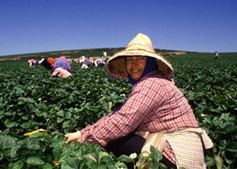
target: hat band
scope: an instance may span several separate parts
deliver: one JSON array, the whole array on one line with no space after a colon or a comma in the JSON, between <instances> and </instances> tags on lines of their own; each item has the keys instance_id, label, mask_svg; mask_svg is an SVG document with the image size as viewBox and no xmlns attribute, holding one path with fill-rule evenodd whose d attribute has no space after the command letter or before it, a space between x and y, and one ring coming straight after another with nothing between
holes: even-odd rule
<instances>
[{"instance_id":1,"label":"hat band","mask_svg":"<svg viewBox=\"0 0 237 169\"><path fill-rule=\"evenodd\" d=\"M134 41L136 42L131 42L133 43L128 44L127 48L135 44L140 44L147 47L154 52L154 51L153 47L146 43L142 41Z\"/></svg>"}]
</instances>

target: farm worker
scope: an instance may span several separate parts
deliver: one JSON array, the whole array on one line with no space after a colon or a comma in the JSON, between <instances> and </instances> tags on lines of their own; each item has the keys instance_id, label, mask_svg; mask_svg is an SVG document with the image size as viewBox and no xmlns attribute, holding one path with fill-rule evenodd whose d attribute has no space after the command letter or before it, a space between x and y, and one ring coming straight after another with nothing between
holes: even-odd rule
<instances>
[{"instance_id":1,"label":"farm worker","mask_svg":"<svg viewBox=\"0 0 237 169\"><path fill-rule=\"evenodd\" d=\"M29 67L33 67L34 68L38 65L38 61L34 59L29 59L31 60L28 60Z\"/></svg>"},{"instance_id":2,"label":"farm worker","mask_svg":"<svg viewBox=\"0 0 237 169\"><path fill-rule=\"evenodd\" d=\"M59 77L66 78L70 76L71 76L71 67L70 62L65 58L67 57L62 56L58 58L55 63L53 69L52 67L52 72L51 77L55 77L53 76Z\"/></svg>"},{"instance_id":3,"label":"farm worker","mask_svg":"<svg viewBox=\"0 0 237 169\"><path fill-rule=\"evenodd\" d=\"M80 58L77 58L73 60L78 64L79 62L80 64Z\"/></svg>"},{"instance_id":4,"label":"farm worker","mask_svg":"<svg viewBox=\"0 0 237 169\"><path fill-rule=\"evenodd\" d=\"M217 51L215 51L215 59L219 59L219 55Z\"/></svg>"},{"instance_id":5,"label":"farm worker","mask_svg":"<svg viewBox=\"0 0 237 169\"><path fill-rule=\"evenodd\" d=\"M51 77L55 77L66 78L72 75L70 72L60 67L58 68L56 68L51 75Z\"/></svg>"},{"instance_id":6,"label":"farm worker","mask_svg":"<svg viewBox=\"0 0 237 169\"><path fill-rule=\"evenodd\" d=\"M86 58L84 57L86 56L82 56L79 58L79 62L81 65L83 61L84 62Z\"/></svg>"},{"instance_id":7,"label":"farm worker","mask_svg":"<svg viewBox=\"0 0 237 169\"><path fill-rule=\"evenodd\" d=\"M103 56L106 57L107 57L107 52L103 52Z\"/></svg>"},{"instance_id":8,"label":"farm worker","mask_svg":"<svg viewBox=\"0 0 237 169\"><path fill-rule=\"evenodd\" d=\"M94 63L96 67L100 67L105 66L105 62L103 58L100 58L96 59Z\"/></svg>"},{"instance_id":9,"label":"farm worker","mask_svg":"<svg viewBox=\"0 0 237 169\"><path fill-rule=\"evenodd\" d=\"M126 49L115 54L110 58L106 64L106 72L111 76L119 79L128 80L133 86L132 90L125 103L117 110L102 118L92 125L89 125L85 128L76 132L66 134L66 145L73 141L90 144L94 143L102 146L108 151L112 152L117 156L124 154L129 155L133 153L146 155L149 154L149 144L153 145L162 152L163 156L161 162L170 168L183 167L187 169L202 168L206 167L204 159L203 147L209 149L214 145L203 129L199 128L198 124L190 105L180 90L176 87L172 78L173 72L173 66L164 58L155 52L151 41L149 37L140 32L135 38L131 40Z\"/></svg>"},{"instance_id":10,"label":"farm worker","mask_svg":"<svg viewBox=\"0 0 237 169\"><path fill-rule=\"evenodd\" d=\"M93 65L94 63L94 59L92 57L88 57L89 61L90 59L91 64L89 65Z\"/></svg>"},{"instance_id":11,"label":"farm worker","mask_svg":"<svg viewBox=\"0 0 237 169\"><path fill-rule=\"evenodd\" d=\"M84 63L82 63L81 68L81 69L85 69L90 68Z\"/></svg>"},{"instance_id":12,"label":"farm worker","mask_svg":"<svg viewBox=\"0 0 237 169\"><path fill-rule=\"evenodd\" d=\"M40 64L46 68L46 69L50 70L54 67L55 59L51 57L45 57L47 58L43 58L39 63Z\"/></svg>"},{"instance_id":13,"label":"farm worker","mask_svg":"<svg viewBox=\"0 0 237 169\"><path fill-rule=\"evenodd\" d=\"M55 69L60 67L70 72L72 71L71 68L70 62L65 58L67 57L62 56L57 59L56 60L54 64L54 68L53 66L52 71L56 70Z\"/></svg>"},{"instance_id":14,"label":"farm worker","mask_svg":"<svg viewBox=\"0 0 237 169\"><path fill-rule=\"evenodd\" d=\"M173 57L172 53L169 53L170 58L174 58Z\"/></svg>"},{"instance_id":15,"label":"farm worker","mask_svg":"<svg viewBox=\"0 0 237 169\"><path fill-rule=\"evenodd\" d=\"M90 66L92 62L90 62L92 61L88 58L85 59L85 64L88 66Z\"/></svg>"},{"instance_id":16,"label":"farm worker","mask_svg":"<svg viewBox=\"0 0 237 169\"><path fill-rule=\"evenodd\" d=\"M85 69L89 68L89 67L91 64L92 63L90 59L89 58L85 58L85 56L82 56L80 59L80 65L82 69Z\"/></svg>"}]
</instances>

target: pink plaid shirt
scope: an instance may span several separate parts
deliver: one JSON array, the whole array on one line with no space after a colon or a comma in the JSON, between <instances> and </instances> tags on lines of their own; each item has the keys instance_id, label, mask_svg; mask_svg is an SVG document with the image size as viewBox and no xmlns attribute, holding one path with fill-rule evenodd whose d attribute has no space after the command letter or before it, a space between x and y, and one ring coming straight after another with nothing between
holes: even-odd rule
<instances>
[{"instance_id":1,"label":"pink plaid shirt","mask_svg":"<svg viewBox=\"0 0 237 169\"><path fill-rule=\"evenodd\" d=\"M94 124L90 125L85 128L81 130L82 137L77 141L81 142L92 143L98 144L102 146L106 146L110 142L119 138L127 135L135 130L138 131L159 132L161 131L168 132L172 132L188 128L195 128L199 127L196 120L192 110L185 97L174 84L172 80L163 75L159 71L155 71L150 73L141 79L138 83L133 86L132 91L128 97L128 98L121 108L115 112L110 114L107 116L102 118ZM168 158L175 163L175 161L172 149L167 143L162 153Z\"/></svg>"}]
</instances>

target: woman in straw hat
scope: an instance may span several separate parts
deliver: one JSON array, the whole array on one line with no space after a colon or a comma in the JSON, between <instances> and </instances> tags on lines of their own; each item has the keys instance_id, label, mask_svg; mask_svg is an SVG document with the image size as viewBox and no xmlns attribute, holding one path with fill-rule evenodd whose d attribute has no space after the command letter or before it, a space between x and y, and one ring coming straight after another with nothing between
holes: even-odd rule
<instances>
[{"instance_id":1,"label":"woman in straw hat","mask_svg":"<svg viewBox=\"0 0 237 169\"><path fill-rule=\"evenodd\" d=\"M146 35L139 33L128 45L125 50L117 53L109 59L106 65L106 70L109 75L119 79L128 80L133 86L132 90L125 103L119 109L98 121L94 124L88 126L80 131L73 133L69 133L64 136L67 138L66 144L75 141L87 143L93 143L101 145L107 150L112 152L117 156L124 154L129 155L133 153L142 154L149 154L151 145L155 147L162 152L163 156L162 162L170 168L182 167L189 168L206 168L204 159L203 148L212 148L212 142L204 130L199 127L191 108L184 96L175 85L171 77L173 74L173 69L170 63L160 55L155 52L151 40Z\"/></svg>"}]
</instances>

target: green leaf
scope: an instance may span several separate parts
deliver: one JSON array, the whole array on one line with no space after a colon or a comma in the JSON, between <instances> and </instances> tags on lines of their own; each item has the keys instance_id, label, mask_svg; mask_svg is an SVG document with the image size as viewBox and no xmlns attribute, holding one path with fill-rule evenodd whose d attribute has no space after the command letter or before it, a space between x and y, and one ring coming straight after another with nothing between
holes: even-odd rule
<instances>
[{"instance_id":1,"label":"green leaf","mask_svg":"<svg viewBox=\"0 0 237 169\"><path fill-rule=\"evenodd\" d=\"M18 123L14 122L9 119L6 119L5 122L6 127L11 128L18 125Z\"/></svg>"},{"instance_id":2,"label":"green leaf","mask_svg":"<svg viewBox=\"0 0 237 169\"><path fill-rule=\"evenodd\" d=\"M35 138L34 139L30 139L28 143L27 144L27 148L33 150L38 150L42 147L40 147L39 139Z\"/></svg>"},{"instance_id":3,"label":"green leaf","mask_svg":"<svg viewBox=\"0 0 237 169\"><path fill-rule=\"evenodd\" d=\"M17 151L20 149L21 145L18 145L11 148L11 158L16 158L17 154Z\"/></svg>"},{"instance_id":4,"label":"green leaf","mask_svg":"<svg viewBox=\"0 0 237 169\"><path fill-rule=\"evenodd\" d=\"M88 167L91 168L98 168L97 163L96 161L92 160L88 160Z\"/></svg>"},{"instance_id":5,"label":"green leaf","mask_svg":"<svg viewBox=\"0 0 237 169\"><path fill-rule=\"evenodd\" d=\"M85 105L86 109L88 109L90 111L94 112L98 112L99 108L98 110L98 106L91 106L90 103L86 103Z\"/></svg>"},{"instance_id":6,"label":"green leaf","mask_svg":"<svg viewBox=\"0 0 237 169\"><path fill-rule=\"evenodd\" d=\"M0 149L2 150L9 149L15 146L16 144L16 142L14 138L10 136L6 135L0 135Z\"/></svg>"},{"instance_id":7,"label":"green leaf","mask_svg":"<svg viewBox=\"0 0 237 169\"><path fill-rule=\"evenodd\" d=\"M63 126L61 127L65 128L69 128L71 125L71 121L67 120L69 121L64 121L63 124Z\"/></svg>"},{"instance_id":8,"label":"green leaf","mask_svg":"<svg viewBox=\"0 0 237 169\"><path fill-rule=\"evenodd\" d=\"M31 127L31 123L30 122L26 122L22 124L22 128L26 129L30 129Z\"/></svg>"},{"instance_id":9,"label":"green leaf","mask_svg":"<svg viewBox=\"0 0 237 169\"><path fill-rule=\"evenodd\" d=\"M237 153L237 149L231 149L227 148L227 151L234 153Z\"/></svg>"},{"instance_id":10,"label":"green leaf","mask_svg":"<svg viewBox=\"0 0 237 169\"><path fill-rule=\"evenodd\" d=\"M107 155L101 156L100 163L100 165L105 164L103 165L107 166L114 163L112 156L111 157L108 153Z\"/></svg>"},{"instance_id":11,"label":"green leaf","mask_svg":"<svg viewBox=\"0 0 237 169\"><path fill-rule=\"evenodd\" d=\"M76 121L74 120L66 120L68 121L64 121L63 124L62 128L64 129L67 128L71 128L75 127L76 123Z\"/></svg>"},{"instance_id":12,"label":"green leaf","mask_svg":"<svg viewBox=\"0 0 237 169\"><path fill-rule=\"evenodd\" d=\"M71 118L72 114L69 112L66 113L66 118Z\"/></svg>"},{"instance_id":13,"label":"green leaf","mask_svg":"<svg viewBox=\"0 0 237 169\"><path fill-rule=\"evenodd\" d=\"M44 163L44 161L39 157L35 156L31 156L26 159L27 164L32 165L43 165Z\"/></svg>"},{"instance_id":14,"label":"green leaf","mask_svg":"<svg viewBox=\"0 0 237 169\"><path fill-rule=\"evenodd\" d=\"M75 157L67 157L63 159L60 159L59 161L61 164L61 168L66 169L78 169L79 167L79 160Z\"/></svg>"},{"instance_id":15,"label":"green leaf","mask_svg":"<svg viewBox=\"0 0 237 169\"><path fill-rule=\"evenodd\" d=\"M72 151L69 147L69 145L68 147L65 143L62 147L62 153L60 157L62 158L60 159L68 157L69 155ZM70 142L70 144L71 144L71 143Z\"/></svg>"},{"instance_id":16,"label":"green leaf","mask_svg":"<svg viewBox=\"0 0 237 169\"><path fill-rule=\"evenodd\" d=\"M51 141L51 136L43 132L38 132L40 133L33 134L28 137L32 138L36 138L41 139L39 140L45 143L50 143Z\"/></svg>"},{"instance_id":17,"label":"green leaf","mask_svg":"<svg viewBox=\"0 0 237 169\"><path fill-rule=\"evenodd\" d=\"M28 116L26 115L24 115L20 117L24 120L28 120Z\"/></svg>"},{"instance_id":18,"label":"green leaf","mask_svg":"<svg viewBox=\"0 0 237 169\"><path fill-rule=\"evenodd\" d=\"M34 99L28 97L28 99L27 97L25 101L28 103L35 103Z\"/></svg>"},{"instance_id":19,"label":"green leaf","mask_svg":"<svg viewBox=\"0 0 237 169\"><path fill-rule=\"evenodd\" d=\"M56 113L58 115L56 116L64 117L64 111L61 110Z\"/></svg>"},{"instance_id":20,"label":"green leaf","mask_svg":"<svg viewBox=\"0 0 237 169\"><path fill-rule=\"evenodd\" d=\"M64 121L64 118L59 118L58 116L57 121L57 123L60 123Z\"/></svg>"},{"instance_id":21,"label":"green leaf","mask_svg":"<svg viewBox=\"0 0 237 169\"><path fill-rule=\"evenodd\" d=\"M205 159L206 165L207 167L214 166L216 163L216 161L214 157L206 156Z\"/></svg>"},{"instance_id":22,"label":"green leaf","mask_svg":"<svg viewBox=\"0 0 237 169\"><path fill-rule=\"evenodd\" d=\"M132 163L134 160L130 157L126 155L122 155L117 159L120 161L126 163Z\"/></svg>"},{"instance_id":23,"label":"green leaf","mask_svg":"<svg viewBox=\"0 0 237 169\"><path fill-rule=\"evenodd\" d=\"M17 162L13 163L11 163L8 165L9 169L22 169L24 165L24 164L23 160L18 160Z\"/></svg>"},{"instance_id":24,"label":"green leaf","mask_svg":"<svg viewBox=\"0 0 237 169\"><path fill-rule=\"evenodd\" d=\"M127 169L127 165L119 161L115 163L115 167L110 168L112 169L114 168L121 169Z\"/></svg>"},{"instance_id":25,"label":"green leaf","mask_svg":"<svg viewBox=\"0 0 237 169\"><path fill-rule=\"evenodd\" d=\"M60 146L61 148L61 145L57 145L54 149L53 152L54 160L58 161L60 158L60 156L62 152Z\"/></svg>"},{"instance_id":26,"label":"green leaf","mask_svg":"<svg viewBox=\"0 0 237 169\"><path fill-rule=\"evenodd\" d=\"M43 169L53 169L52 165L48 163L45 163L42 168Z\"/></svg>"},{"instance_id":27,"label":"green leaf","mask_svg":"<svg viewBox=\"0 0 237 169\"><path fill-rule=\"evenodd\" d=\"M18 105L23 105L28 103L32 104L36 102L31 98L27 97L28 98L24 97L19 97L18 100Z\"/></svg>"},{"instance_id":28,"label":"green leaf","mask_svg":"<svg viewBox=\"0 0 237 169\"><path fill-rule=\"evenodd\" d=\"M151 146L150 149L151 155L150 156L157 162L159 162L163 157L161 152L153 146Z\"/></svg>"},{"instance_id":29,"label":"green leaf","mask_svg":"<svg viewBox=\"0 0 237 169\"><path fill-rule=\"evenodd\" d=\"M4 155L2 151L0 151L0 162L4 157Z\"/></svg>"}]
</instances>

